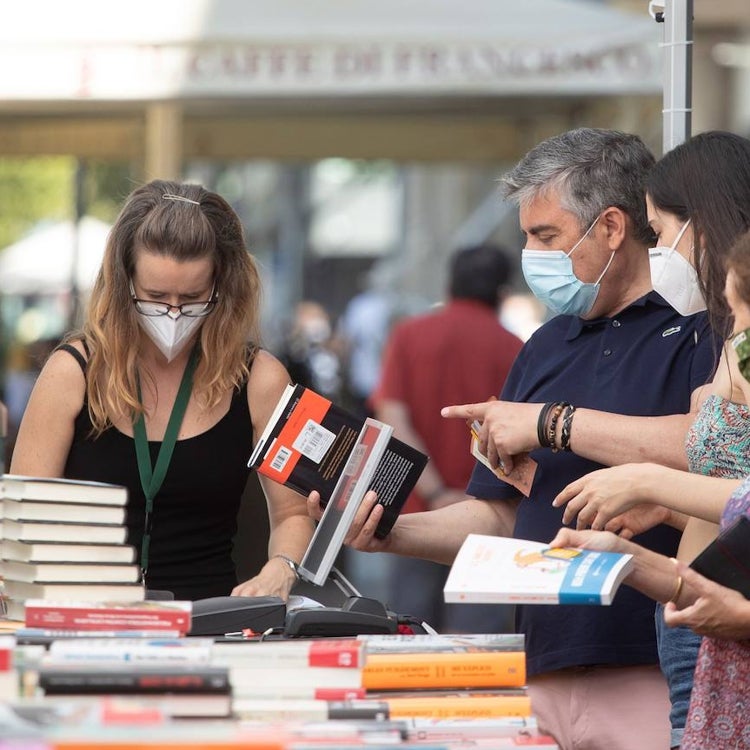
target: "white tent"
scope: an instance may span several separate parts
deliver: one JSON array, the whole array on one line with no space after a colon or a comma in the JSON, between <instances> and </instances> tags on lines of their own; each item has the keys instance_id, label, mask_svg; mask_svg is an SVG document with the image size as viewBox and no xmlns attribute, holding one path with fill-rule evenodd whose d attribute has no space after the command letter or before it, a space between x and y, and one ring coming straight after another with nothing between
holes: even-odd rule
<instances>
[{"instance_id":1,"label":"white tent","mask_svg":"<svg viewBox=\"0 0 750 750\"><path fill-rule=\"evenodd\" d=\"M0 251L0 292L7 295L16 294L52 294L70 291L73 277L79 291L87 291L91 288L101 263L110 226L94 217L84 217L78 225L77 238L75 224L71 221L49 224L37 229L17 242Z\"/></svg>"}]
</instances>

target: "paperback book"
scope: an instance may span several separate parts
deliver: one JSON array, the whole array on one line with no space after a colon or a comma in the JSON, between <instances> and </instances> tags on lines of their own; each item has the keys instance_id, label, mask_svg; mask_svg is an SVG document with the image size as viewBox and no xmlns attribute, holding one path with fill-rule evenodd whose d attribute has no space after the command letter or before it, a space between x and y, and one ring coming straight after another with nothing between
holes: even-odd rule
<instances>
[{"instance_id":1,"label":"paperback book","mask_svg":"<svg viewBox=\"0 0 750 750\"><path fill-rule=\"evenodd\" d=\"M32 542L46 541L51 542L82 543L122 544L126 542L127 530L124 525L114 524L97 524L27 521L17 521L9 519L0 519L0 536L5 540Z\"/></svg>"},{"instance_id":2,"label":"paperback book","mask_svg":"<svg viewBox=\"0 0 750 750\"><path fill-rule=\"evenodd\" d=\"M136 583L140 577L140 567L134 564L101 564L77 562L66 563L52 562L43 562L37 563L0 560L0 572L5 579L11 581L35 583L39 582L70 583Z\"/></svg>"},{"instance_id":3,"label":"paperback book","mask_svg":"<svg viewBox=\"0 0 750 750\"><path fill-rule=\"evenodd\" d=\"M31 500L76 503L83 503L122 506L127 504L127 489L123 486L91 481L3 474L0 478L0 498L12 500Z\"/></svg>"},{"instance_id":4,"label":"paperback book","mask_svg":"<svg viewBox=\"0 0 750 750\"><path fill-rule=\"evenodd\" d=\"M25 623L27 627L84 631L177 631L185 635L191 628L192 602L180 600L159 600L115 602L104 599L97 601L84 601L73 599L64 601L31 599L25 602Z\"/></svg>"},{"instance_id":5,"label":"paperback book","mask_svg":"<svg viewBox=\"0 0 750 750\"><path fill-rule=\"evenodd\" d=\"M0 559L11 561L36 563L51 562L122 563L120 564L134 563L136 559L136 551L133 546L121 544L89 544L83 543L18 541L7 539L0 539Z\"/></svg>"},{"instance_id":6,"label":"paperback book","mask_svg":"<svg viewBox=\"0 0 750 750\"><path fill-rule=\"evenodd\" d=\"M520 687L526 684L526 666L525 651L500 651L401 653L368 653L362 676L362 684L368 691L441 688L487 688Z\"/></svg>"},{"instance_id":7,"label":"paperback book","mask_svg":"<svg viewBox=\"0 0 750 750\"><path fill-rule=\"evenodd\" d=\"M355 468L361 461L363 431L366 427L366 421L302 385L289 385L282 395L247 464L262 474L306 496L317 489L325 506L334 495L340 498L339 484L356 473ZM376 423L387 437L378 445L372 472L357 477L356 496L361 498L369 488L375 490L385 512L376 532L379 538L386 537L427 462L427 456L392 436L392 428L374 420L366 420L370 424Z\"/></svg>"},{"instance_id":8,"label":"paperback book","mask_svg":"<svg viewBox=\"0 0 750 750\"><path fill-rule=\"evenodd\" d=\"M444 587L445 602L473 603L574 604L611 605L618 588L632 566L632 555L572 548L558 549L539 542L475 534L469 534L463 543L454 561Z\"/></svg>"},{"instance_id":9,"label":"paperback book","mask_svg":"<svg viewBox=\"0 0 750 750\"><path fill-rule=\"evenodd\" d=\"M72 523L99 524L125 524L125 506L118 506L108 505L28 500L14 500L3 498L0 502L0 517L11 520L22 521L42 521Z\"/></svg>"}]
</instances>

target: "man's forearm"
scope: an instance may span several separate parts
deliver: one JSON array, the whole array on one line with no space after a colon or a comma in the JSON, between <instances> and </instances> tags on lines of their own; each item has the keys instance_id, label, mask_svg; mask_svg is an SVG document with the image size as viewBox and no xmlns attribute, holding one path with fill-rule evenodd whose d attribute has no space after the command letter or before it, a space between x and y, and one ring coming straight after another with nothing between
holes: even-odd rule
<instances>
[{"instance_id":1,"label":"man's forearm","mask_svg":"<svg viewBox=\"0 0 750 750\"><path fill-rule=\"evenodd\" d=\"M500 536L512 536L518 500L490 501L472 498L432 511L402 515L392 530L388 552L430 560L445 564L452 563L463 541L469 533L476 533Z\"/></svg>"}]
</instances>

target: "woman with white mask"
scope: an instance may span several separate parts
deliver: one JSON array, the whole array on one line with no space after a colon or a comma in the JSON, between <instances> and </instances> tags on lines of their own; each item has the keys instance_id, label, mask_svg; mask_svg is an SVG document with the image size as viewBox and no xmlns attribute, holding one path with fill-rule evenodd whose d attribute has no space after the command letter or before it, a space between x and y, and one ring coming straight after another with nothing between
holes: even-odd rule
<instances>
[{"instance_id":1,"label":"woman with white mask","mask_svg":"<svg viewBox=\"0 0 750 750\"><path fill-rule=\"evenodd\" d=\"M253 258L247 251L240 219L224 199L198 185L154 181L132 191L111 230L82 331L70 335L44 366L24 414L12 459L11 473L101 481L128 487L128 542L135 546L147 588L171 591L180 600L225 595L275 595L286 599L296 579L296 567L312 537L313 527L300 496L279 484L261 480L268 506L271 532L268 561L254 578L238 584L231 552L240 501L248 476L247 460L290 376L275 358L258 347L260 280Z\"/></svg>"},{"instance_id":2,"label":"woman with white mask","mask_svg":"<svg viewBox=\"0 0 750 750\"><path fill-rule=\"evenodd\" d=\"M738 357L732 344L733 321L725 296L726 260L733 243L750 228L750 141L734 134L714 131L697 135L664 156L652 169L646 182L648 220L657 238L649 253L653 288L680 313L687 316L706 309L714 332L726 342L713 380L706 388L702 404L686 439L689 473L653 464L626 464L592 473L566 487L554 501L559 507L567 503L563 519L567 524L576 520L578 528L620 530L620 515L641 504L654 503L688 515L677 558L690 562L717 534L719 518L730 494L744 476L750 475L750 413L747 382L738 369ZM700 637L685 628L665 629L661 608L656 609L660 662L670 685L672 705L673 747L678 745L684 727Z\"/></svg>"}]
</instances>

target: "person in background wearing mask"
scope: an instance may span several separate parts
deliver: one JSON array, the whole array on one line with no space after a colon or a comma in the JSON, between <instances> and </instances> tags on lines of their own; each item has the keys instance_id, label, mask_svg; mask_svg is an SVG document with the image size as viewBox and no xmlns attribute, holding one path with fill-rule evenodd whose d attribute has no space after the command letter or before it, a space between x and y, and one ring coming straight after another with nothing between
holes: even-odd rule
<instances>
[{"instance_id":1,"label":"person in background wearing mask","mask_svg":"<svg viewBox=\"0 0 750 750\"><path fill-rule=\"evenodd\" d=\"M171 591L177 599L196 599L221 595L274 595L286 598L296 579L296 566L311 539L313 526L297 493L261 478L268 505L271 531L268 562L255 577L238 585L231 551L240 499L248 477L247 460L290 377L278 361L258 346L260 280L253 258L247 251L240 220L224 199L198 185L154 181L132 191L110 233L101 267L92 292L84 327L49 357L36 383L19 430L10 469L15 474L70 478L115 483L128 487L127 520L128 542L137 548L147 588Z\"/></svg>"},{"instance_id":2,"label":"person in background wearing mask","mask_svg":"<svg viewBox=\"0 0 750 750\"><path fill-rule=\"evenodd\" d=\"M655 503L690 515L676 557L689 563L717 534L719 518L727 496L727 482L731 489L750 473L750 414L747 397L748 389L731 339L732 321L725 297L726 261L733 242L750 228L750 140L728 132L711 131L694 136L665 155L648 174L646 199L649 222L656 234L658 246L649 250L653 287L681 314L690 315L707 308L714 332L726 341L714 379L688 432L686 444L690 474L656 464L639 462L593 472L566 487L554 502L559 506L568 503L562 521L569 524L577 517L578 527L617 528L617 517L640 503ZM686 720L700 638L688 628L664 628L663 608L658 604L656 620L661 665L669 683L672 705L673 747L679 746Z\"/></svg>"},{"instance_id":3,"label":"person in background wearing mask","mask_svg":"<svg viewBox=\"0 0 750 750\"><path fill-rule=\"evenodd\" d=\"M377 418L393 426L395 436L428 454L430 459L401 512L408 513L436 508L465 499L464 489L471 475L475 460L469 449L469 434L465 425L456 420L443 420L440 415L440 407L457 399L470 400L491 397L503 384L522 345L521 341L502 326L498 318L498 311L511 280L512 268L506 249L487 244L459 249L450 257L447 302L424 314L405 318L395 325L386 344L380 381L371 398ZM487 623L498 623L498 606L475 607L441 603L442 591L449 568L428 561L395 556L391 560L387 603L394 611L414 616L443 632L487 632Z\"/></svg>"},{"instance_id":4,"label":"person in background wearing mask","mask_svg":"<svg viewBox=\"0 0 750 750\"><path fill-rule=\"evenodd\" d=\"M654 159L638 136L583 127L551 138L534 147L505 178L508 196L520 203L520 225L527 239L522 256L523 273L534 294L559 314L536 330L517 357L499 401L444 408L443 416L481 420L481 447L497 467L497 442L510 430L516 442L499 456L509 472L513 456L528 451L538 464L528 500L479 464L466 491L475 498L440 509L401 517L385 541L372 537L381 512L370 494L358 513L347 540L354 548L406 554L450 564L467 533L494 534L548 542L561 526L562 511L551 503L565 485L601 466L644 460L685 468L684 438L703 389L713 373L716 355L705 313L681 317L661 296L652 291L648 255L654 237L646 219L644 185ZM542 730L554 736L562 750L669 748L669 700L666 682L659 670L652 601L636 591L624 589L610 607L518 606L516 628L526 636L528 684L533 709ZM685 517L658 506L638 509L623 517L620 524L644 546L667 556L675 555ZM307 504L312 516L319 515L314 493Z\"/></svg>"}]
</instances>

